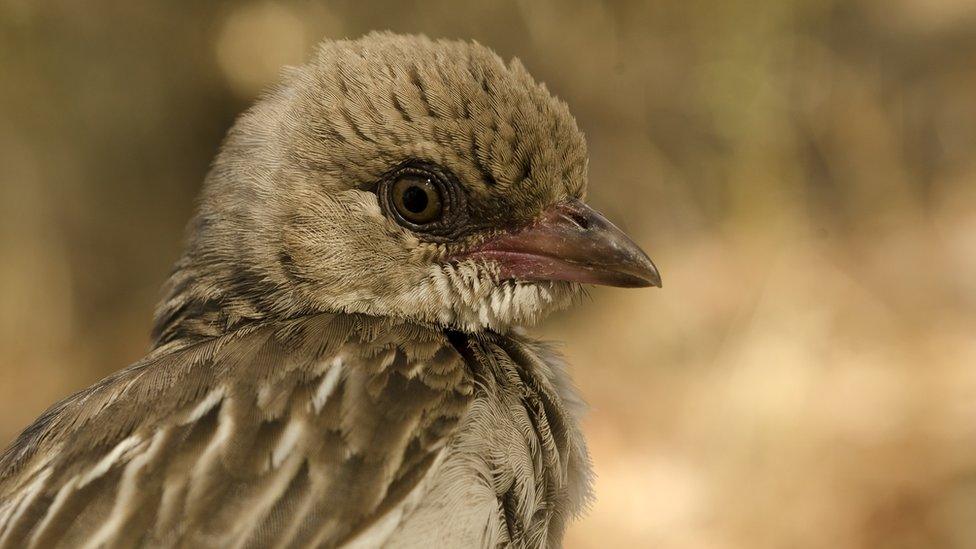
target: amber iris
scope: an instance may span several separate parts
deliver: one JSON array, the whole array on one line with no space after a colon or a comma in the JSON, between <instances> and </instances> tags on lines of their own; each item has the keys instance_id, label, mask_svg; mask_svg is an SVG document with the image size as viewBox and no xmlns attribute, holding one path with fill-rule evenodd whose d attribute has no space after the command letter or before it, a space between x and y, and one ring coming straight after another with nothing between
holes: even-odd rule
<instances>
[{"instance_id":1,"label":"amber iris","mask_svg":"<svg viewBox=\"0 0 976 549\"><path fill-rule=\"evenodd\" d=\"M441 217L443 210L443 204L439 188L428 178L416 175L404 175L395 182L391 189L392 201L399 215L407 221L416 224L426 224L437 220Z\"/></svg>"}]
</instances>

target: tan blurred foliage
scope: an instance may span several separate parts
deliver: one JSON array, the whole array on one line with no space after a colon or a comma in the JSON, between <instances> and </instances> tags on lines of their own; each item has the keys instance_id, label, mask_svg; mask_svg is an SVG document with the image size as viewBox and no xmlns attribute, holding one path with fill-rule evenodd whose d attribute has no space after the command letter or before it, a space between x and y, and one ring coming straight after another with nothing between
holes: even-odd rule
<instances>
[{"instance_id":1,"label":"tan blurred foliage","mask_svg":"<svg viewBox=\"0 0 976 549\"><path fill-rule=\"evenodd\" d=\"M516 55L574 109L592 147L590 200L642 241L664 274L664 291L595 290L591 301L543 326L545 336L565 340L578 382L594 408L586 424L596 466L598 499L587 518L570 529L569 547L753 548L976 547L976 4L968 0L738 0L418 2L294 1L245 3L0 0L0 441L7 441L52 402L131 362L144 352L156 292L174 258L200 182L223 133L234 117L287 63L298 63L320 37L354 37L375 28L477 39L507 56Z\"/></svg>"}]
</instances>

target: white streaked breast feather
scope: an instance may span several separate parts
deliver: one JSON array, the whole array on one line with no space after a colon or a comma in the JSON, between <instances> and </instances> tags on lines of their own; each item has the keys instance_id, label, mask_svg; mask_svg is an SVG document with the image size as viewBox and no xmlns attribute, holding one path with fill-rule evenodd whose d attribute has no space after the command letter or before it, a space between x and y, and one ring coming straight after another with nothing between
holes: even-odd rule
<instances>
[{"instance_id":1,"label":"white streaked breast feather","mask_svg":"<svg viewBox=\"0 0 976 549\"><path fill-rule=\"evenodd\" d=\"M89 471L80 477L78 488L82 488L91 482L108 472L113 465L121 458L124 453L133 448L142 442L142 438L138 435L132 435L122 440Z\"/></svg>"},{"instance_id":2,"label":"white streaked breast feather","mask_svg":"<svg viewBox=\"0 0 976 549\"><path fill-rule=\"evenodd\" d=\"M341 357L336 357L332 362L315 391L312 401L313 408L315 413L319 413L337 386L343 367L343 362Z\"/></svg>"},{"instance_id":3,"label":"white streaked breast feather","mask_svg":"<svg viewBox=\"0 0 976 549\"><path fill-rule=\"evenodd\" d=\"M134 502L137 497L137 478L140 470L158 455L165 442L168 430L164 429L155 433L146 450L132 458L127 465L117 490L113 511L108 515L108 519L89 540L84 547L92 548L103 547L109 545L113 537L117 535L134 508Z\"/></svg>"},{"instance_id":4,"label":"white streaked breast feather","mask_svg":"<svg viewBox=\"0 0 976 549\"><path fill-rule=\"evenodd\" d=\"M278 468L295 447L306 427L303 421L299 419L292 419L288 424L272 452L271 461L272 468Z\"/></svg>"},{"instance_id":5,"label":"white streaked breast feather","mask_svg":"<svg viewBox=\"0 0 976 549\"><path fill-rule=\"evenodd\" d=\"M210 392L195 406L181 423L183 426L195 422L201 418L220 402L224 395L224 388L218 387Z\"/></svg>"},{"instance_id":6,"label":"white streaked breast feather","mask_svg":"<svg viewBox=\"0 0 976 549\"><path fill-rule=\"evenodd\" d=\"M51 474L51 469L43 469L37 476L24 490L21 496L16 500L9 501L0 511L0 545L4 545L7 537L11 529L18 521L26 510L42 491L48 478Z\"/></svg>"},{"instance_id":7,"label":"white streaked breast feather","mask_svg":"<svg viewBox=\"0 0 976 549\"><path fill-rule=\"evenodd\" d=\"M38 538L46 529L50 524L53 517L57 516L58 512L78 486L78 481L79 477L75 476L63 485L46 511L45 516L38 523L31 536L28 546L34 546Z\"/></svg>"}]
</instances>

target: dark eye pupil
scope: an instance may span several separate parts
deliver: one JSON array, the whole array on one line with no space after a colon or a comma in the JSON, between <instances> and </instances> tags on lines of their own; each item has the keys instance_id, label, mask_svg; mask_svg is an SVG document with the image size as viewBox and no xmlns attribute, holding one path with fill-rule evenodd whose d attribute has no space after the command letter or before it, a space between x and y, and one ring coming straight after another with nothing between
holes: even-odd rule
<instances>
[{"instance_id":1,"label":"dark eye pupil","mask_svg":"<svg viewBox=\"0 0 976 549\"><path fill-rule=\"evenodd\" d=\"M399 176L393 183L388 195L389 204L393 207L400 221L415 229L420 226L430 226L441 219L445 206L441 192L443 185L432 177L424 174L407 173Z\"/></svg>"},{"instance_id":2,"label":"dark eye pupil","mask_svg":"<svg viewBox=\"0 0 976 549\"><path fill-rule=\"evenodd\" d=\"M411 212L416 213L421 213L426 209L429 203L429 199L426 191L419 187L414 185L407 188L403 193L402 200L404 207Z\"/></svg>"}]
</instances>

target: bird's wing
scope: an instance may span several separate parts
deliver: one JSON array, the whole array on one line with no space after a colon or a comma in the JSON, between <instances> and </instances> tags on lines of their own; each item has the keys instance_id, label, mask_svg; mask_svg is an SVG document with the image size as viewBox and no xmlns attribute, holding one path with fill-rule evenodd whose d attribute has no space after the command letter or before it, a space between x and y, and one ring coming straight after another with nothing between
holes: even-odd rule
<instances>
[{"instance_id":1,"label":"bird's wing","mask_svg":"<svg viewBox=\"0 0 976 549\"><path fill-rule=\"evenodd\" d=\"M409 511L470 399L473 390L459 355L439 333L406 324L392 326L362 317L319 315L270 326L259 326L180 348L160 349L145 360L57 404L37 420L0 457L0 547L101 546L331 546L361 542L374 545L395 528L401 516Z\"/></svg>"}]
</instances>

